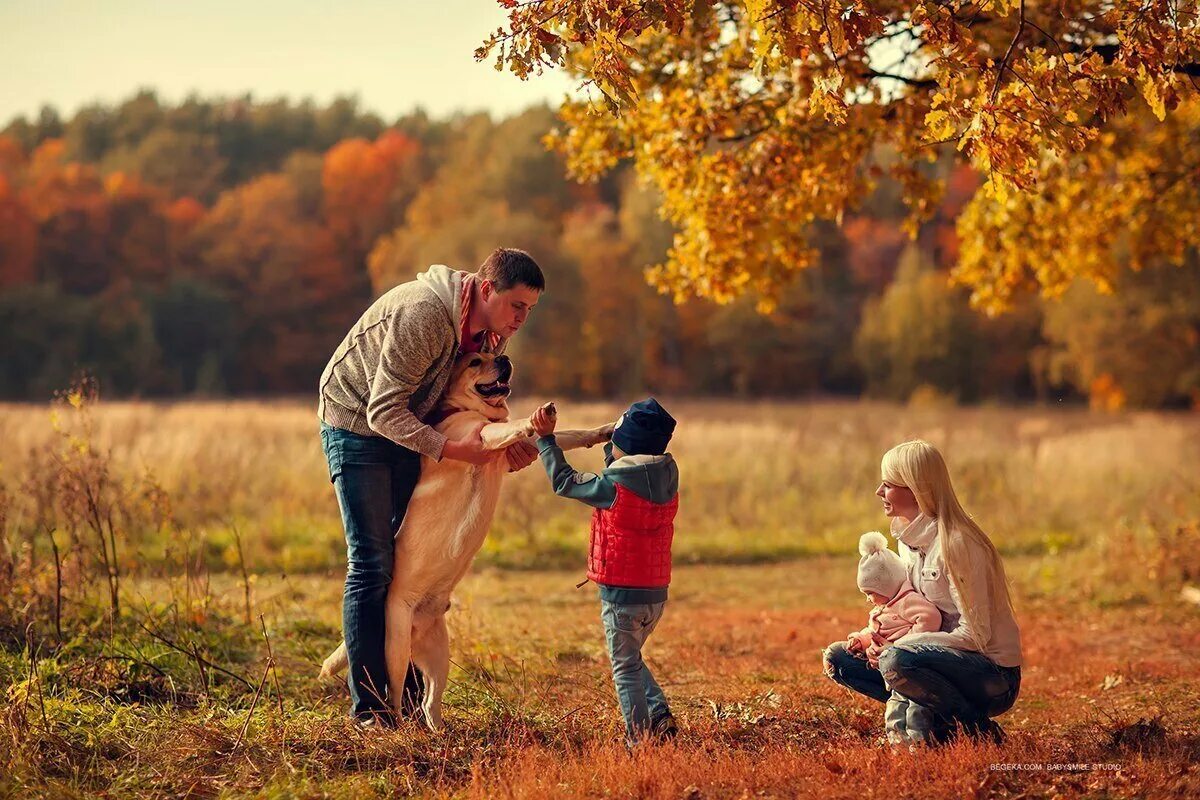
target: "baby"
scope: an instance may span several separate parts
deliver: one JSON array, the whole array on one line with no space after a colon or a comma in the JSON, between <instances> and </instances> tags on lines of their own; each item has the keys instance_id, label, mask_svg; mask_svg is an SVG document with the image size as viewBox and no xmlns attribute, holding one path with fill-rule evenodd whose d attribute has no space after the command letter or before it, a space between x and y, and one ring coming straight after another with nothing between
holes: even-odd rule
<instances>
[{"instance_id":1,"label":"baby","mask_svg":"<svg viewBox=\"0 0 1200 800\"><path fill-rule=\"evenodd\" d=\"M881 532L873 531L862 535L859 544L860 559L857 576L857 586L874 604L866 627L849 635L847 648L851 653L862 654L873 668L878 668L878 658L882 650L909 633L939 631L941 624L941 614L933 603L915 591L908 575L908 570L898 555L889 549L886 537Z\"/></svg>"}]
</instances>

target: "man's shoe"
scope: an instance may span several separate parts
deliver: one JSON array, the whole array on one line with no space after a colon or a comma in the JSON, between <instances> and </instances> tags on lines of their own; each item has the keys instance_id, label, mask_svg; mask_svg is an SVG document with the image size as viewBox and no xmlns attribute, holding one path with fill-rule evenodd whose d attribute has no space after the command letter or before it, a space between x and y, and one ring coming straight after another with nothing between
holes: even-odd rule
<instances>
[{"instance_id":1,"label":"man's shoe","mask_svg":"<svg viewBox=\"0 0 1200 800\"><path fill-rule=\"evenodd\" d=\"M360 731L367 732L374 732L391 730L396 727L394 719L391 714L381 713L372 713L354 717L354 724Z\"/></svg>"},{"instance_id":2,"label":"man's shoe","mask_svg":"<svg viewBox=\"0 0 1200 800\"><path fill-rule=\"evenodd\" d=\"M407 691L402 693L399 711L399 715L402 719L419 721L423 720L423 711L422 704L423 698L419 697L415 697Z\"/></svg>"},{"instance_id":3,"label":"man's shoe","mask_svg":"<svg viewBox=\"0 0 1200 800\"><path fill-rule=\"evenodd\" d=\"M400 717L404 719L421 721L423 717L423 703L425 695L424 679L416 668L410 664L400 696L400 700L398 712Z\"/></svg>"},{"instance_id":4,"label":"man's shoe","mask_svg":"<svg viewBox=\"0 0 1200 800\"><path fill-rule=\"evenodd\" d=\"M675 718L668 712L652 721L650 732L653 737L661 741L667 741L675 739L678 735L679 731Z\"/></svg>"}]
</instances>

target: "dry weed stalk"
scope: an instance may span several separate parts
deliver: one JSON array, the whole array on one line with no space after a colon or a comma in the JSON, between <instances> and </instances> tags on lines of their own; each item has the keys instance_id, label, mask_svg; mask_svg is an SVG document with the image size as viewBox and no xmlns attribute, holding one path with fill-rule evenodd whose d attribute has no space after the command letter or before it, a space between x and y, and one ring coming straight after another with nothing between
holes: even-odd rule
<instances>
[{"instance_id":1,"label":"dry weed stalk","mask_svg":"<svg viewBox=\"0 0 1200 800\"><path fill-rule=\"evenodd\" d=\"M233 534L238 558L238 566L240 571L244 593L244 612L246 625L250 625L252 620L251 613L251 593L250 578L247 570L240 532L235 522L229 522Z\"/></svg>"},{"instance_id":2,"label":"dry weed stalk","mask_svg":"<svg viewBox=\"0 0 1200 800\"><path fill-rule=\"evenodd\" d=\"M111 453L99 449L95 443L95 423L91 408L99 401L98 385L85 377L79 381L59 399L60 410L70 409L72 425L65 424L57 409L51 420L61 439L61 447L51 456L58 469L60 507L70 536L78 541L81 537L81 529L88 533L93 543L92 554L99 563L102 576L107 585L111 618L120 616L120 589L121 577L116 520L119 516L124 499L122 490L113 475Z\"/></svg>"}]
</instances>

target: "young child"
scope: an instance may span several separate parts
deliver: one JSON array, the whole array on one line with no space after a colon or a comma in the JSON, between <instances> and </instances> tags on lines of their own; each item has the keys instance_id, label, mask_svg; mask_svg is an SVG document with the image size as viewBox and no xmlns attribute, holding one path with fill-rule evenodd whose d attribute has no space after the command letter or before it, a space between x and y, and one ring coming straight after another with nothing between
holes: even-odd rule
<instances>
[{"instance_id":1,"label":"young child","mask_svg":"<svg viewBox=\"0 0 1200 800\"><path fill-rule=\"evenodd\" d=\"M884 648L909 633L936 631L940 629L941 614L933 603L916 592L908 576L908 570L898 555L889 549L886 537L881 533L874 531L862 534L859 544L860 559L857 576L857 587L875 604L869 614L867 627L850 634L847 647L851 652L864 654L871 666L878 667L878 657Z\"/></svg>"},{"instance_id":2,"label":"young child","mask_svg":"<svg viewBox=\"0 0 1200 800\"><path fill-rule=\"evenodd\" d=\"M664 693L641 656L642 647L662 616L670 582L673 523L678 507L678 467L667 450L676 422L653 397L633 404L614 425L611 440L605 447L605 469L599 474L574 471L553 437L556 421L553 410L538 410L533 419L540 456L556 494L593 506L587 576L599 586L601 613L616 692L625 723L626 743L631 746L646 737L672 738L678 731Z\"/></svg>"},{"instance_id":3,"label":"young child","mask_svg":"<svg viewBox=\"0 0 1200 800\"><path fill-rule=\"evenodd\" d=\"M898 555L889 549L886 536L873 530L862 535L859 544L860 558L857 575L857 586L873 604L866 627L849 635L847 645L848 651L867 659L870 666L878 669L878 658L883 649L910 633L937 631L941 625L941 614L933 603L915 591L908 574L908 569ZM894 743L906 742L907 716L910 702L893 691L885 712L885 727L888 740Z\"/></svg>"}]
</instances>

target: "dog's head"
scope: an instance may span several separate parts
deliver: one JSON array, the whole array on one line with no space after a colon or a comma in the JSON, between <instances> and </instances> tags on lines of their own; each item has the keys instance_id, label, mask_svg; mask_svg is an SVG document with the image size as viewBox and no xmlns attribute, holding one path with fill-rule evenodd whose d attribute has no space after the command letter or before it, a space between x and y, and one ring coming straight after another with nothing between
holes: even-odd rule
<instances>
[{"instance_id":1,"label":"dog's head","mask_svg":"<svg viewBox=\"0 0 1200 800\"><path fill-rule=\"evenodd\" d=\"M507 398L511 390L509 384L513 370L512 363L507 356L495 356L485 353L468 353L460 356L454 365L452 374L441 404L443 412L456 411L476 411L491 421L507 421L509 414Z\"/></svg>"}]
</instances>

